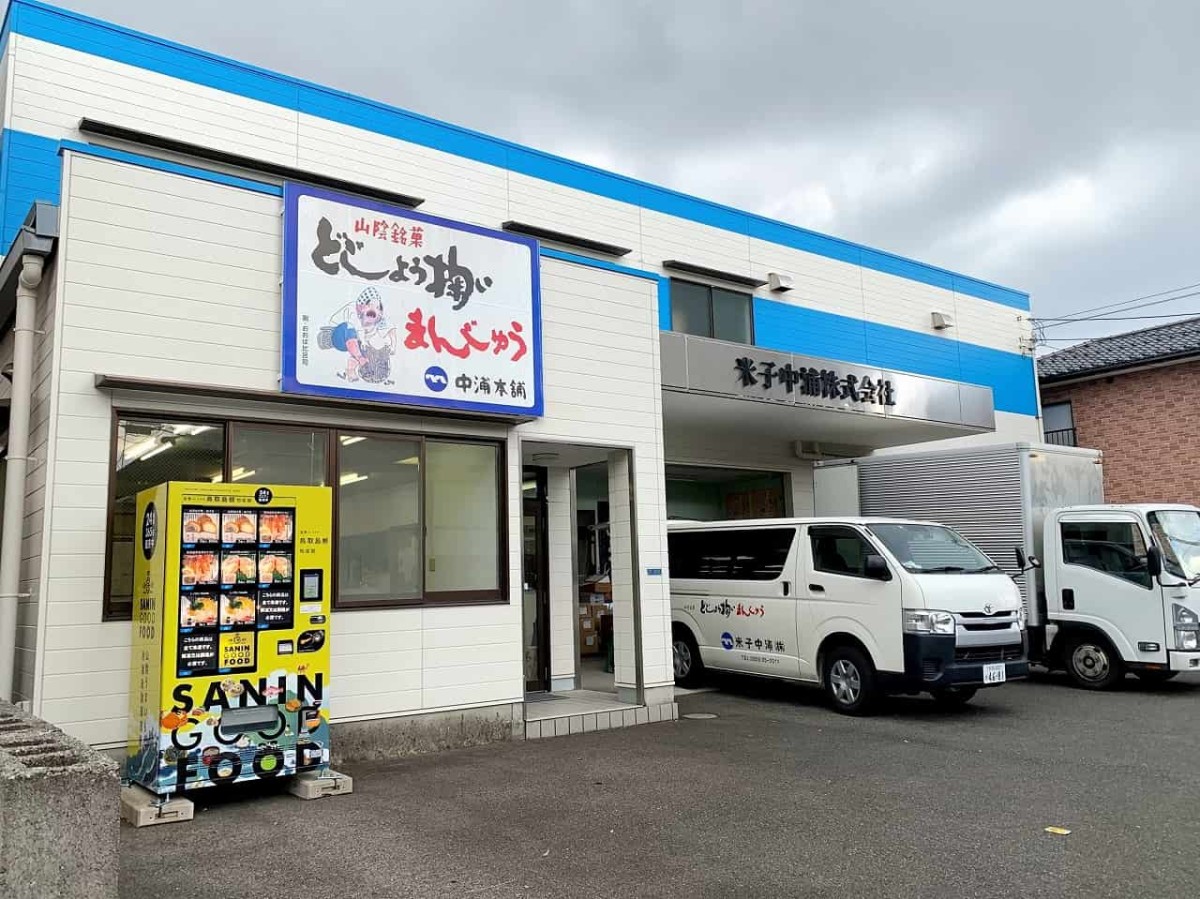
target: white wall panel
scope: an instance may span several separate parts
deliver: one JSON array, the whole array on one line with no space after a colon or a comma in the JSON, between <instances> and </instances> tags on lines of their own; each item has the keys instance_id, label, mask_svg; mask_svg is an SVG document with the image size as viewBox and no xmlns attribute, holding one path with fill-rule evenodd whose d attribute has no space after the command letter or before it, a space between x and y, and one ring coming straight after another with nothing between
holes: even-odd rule
<instances>
[{"instance_id":1,"label":"white wall panel","mask_svg":"<svg viewBox=\"0 0 1200 899\"><path fill-rule=\"evenodd\" d=\"M613 244L631 249L628 260L642 260L640 212L635 206L513 172L508 179L509 217L514 220L529 223L568 234Z\"/></svg>"},{"instance_id":2,"label":"white wall panel","mask_svg":"<svg viewBox=\"0 0 1200 899\"><path fill-rule=\"evenodd\" d=\"M296 165L297 113L269 104L255 101L21 35L16 35L16 59L13 76L13 112L10 127L54 138L76 135L79 118L89 117L119 125L287 165Z\"/></svg>"},{"instance_id":3,"label":"white wall panel","mask_svg":"<svg viewBox=\"0 0 1200 899\"><path fill-rule=\"evenodd\" d=\"M302 114L299 121L298 165L303 169L426 199L421 211L496 228L508 217L507 177L504 170L433 150L402 142L363 130Z\"/></svg>"},{"instance_id":4,"label":"white wall panel","mask_svg":"<svg viewBox=\"0 0 1200 899\"><path fill-rule=\"evenodd\" d=\"M641 209L642 233L642 259L649 268L657 269L663 260L677 260L743 275L750 275L750 240L748 236L684 220L647 209Z\"/></svg>"},{"instance_id":5,"label":"white wall panel","mask_svg":"<svg viewBox=\"0 0 1200 899\"><path fill-rule=\"evenodd\" d=\"M751 273L764 281L770 272L792 275L794 283L793 290L781 294L760 290L760 295L776 301L855 318L864 318L864 306L862 286L862 272L859 266L752 238L750 242Z\"/></svg>"}]
</instances>

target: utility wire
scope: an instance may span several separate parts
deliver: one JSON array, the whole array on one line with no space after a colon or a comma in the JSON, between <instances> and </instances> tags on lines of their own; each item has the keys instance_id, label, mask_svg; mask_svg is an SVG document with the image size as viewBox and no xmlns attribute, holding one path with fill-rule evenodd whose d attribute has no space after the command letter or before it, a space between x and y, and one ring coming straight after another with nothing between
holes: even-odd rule
<instances>
[{"instance_id":1,"label":"utility wire","mask_svg":"<svg viewBox=\"0 0 1200 899\"><path fill-rule=\"evenodd\" d=\"M1076 313L1071 313L1063 318L1075 321L1089 320L1089 313L1102 313L1107 310L1116 311L1116 307L1128 306L1171 294L1200 287L1200 282L1198 282L1134 298L1080 310ZM1129 309L1123 309L1119 311L1132 311ZM1138 305L1132 308L1143 308ZM1177 297L1171 297L1167 302Z\"/></svg>"},{"instance_id":2,"label":"utility wire","mask_svg":"<svg viewBox=\"0 0 1200 899\"><path fill-rule=\"evenodd\" d=\"M1081 322L1099 320L1103 318L1103 312L1096 315L1065 318L1051 320L1045 319L1038 319L1039 327L1047 329ZM1184 293L1179 293L1175 295L1119 310L1123 312L1160 305L1195 296L1200 296L1200 289ZM1198 283L1190 287L1200 287ZM1175 290L1182 290L1185 288L1178 288ZM1040 325L1045 320L1046 324Z\"/></svg>"},{"instance_id":3,"label":"utility wire","mask_svg":"<svg viewBox=\"0 0 1200 899\"><path fill-rule=\"evenodd\" d=\"M1087 319L1087 321L1135 321L1155 319L1167 319L1193 317L1200 316L1200 311L1184 313L1132 316L1096 317ZM1051 322L1074 323L1078 320L1066 318L1038 318L1038 322Z\"/></svg>"},{"instance_id":4,"label":"utility wire","mask_svg":"<svg viewBox=\"0 0 1200 899\"><path fill-rule=\"evenodd\" d=\"M1074 341L1082 343L1087 342L1104 339L1107 337L1118 336L1121 335L1099 335L1088 337L1043 337L1038 340L1043 343L1054 342L1070 342Z\"/></svg>"}]
</instances>

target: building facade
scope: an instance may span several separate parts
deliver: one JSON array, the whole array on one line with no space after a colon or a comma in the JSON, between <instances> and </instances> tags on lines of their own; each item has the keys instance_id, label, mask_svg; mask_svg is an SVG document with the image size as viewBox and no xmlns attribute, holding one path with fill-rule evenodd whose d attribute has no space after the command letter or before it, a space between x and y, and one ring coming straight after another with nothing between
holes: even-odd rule
<instances>
[{"instance_id":1,"label":"building facade","mask_svg":"<svg viewBox=\"0 0 1200 899\"><path fill-rule=\"evenodd\" d=\"M1190 396L1200 374L1200 318L1182 321L1094 340L1041 357L1038 361L1046 441L1099 449L1104 452L1105 497L1108 502L1171 502L1200 504L1200 472L1195 464L1200 453L1200 413Z\"/></svg>"},{"instance_id":2,"label":"building facade","mask_svg":"<svg viewBox=\"0 0 1200 899\"><path fill-rule=\"evenodd\" d=\"M800 515L812 510L812 460L934 440L1036 440L1040 433L1026 294L644 183L28 0L13 0L0 48L0 229L9 273L36 255L41 279L10 277L0 290L1 354L20 370L20 334L28 333L33 355L28 462L17 497L21 540L13 693L36 713L100 748L124 745L128 699L134 491L163 480L325 484L335 491L337 587L331 626L334 736L361 751L562 732L590 707L589 726L657 720L674 709L666 531L668 519ZM344 278L341 306L323 321L306 305L305 278ZM19 327L22 289L35 326ZM581 704L546 712L565 693ZM303 374L310 351L324 373Z\"/></svg>"}]
</instances>

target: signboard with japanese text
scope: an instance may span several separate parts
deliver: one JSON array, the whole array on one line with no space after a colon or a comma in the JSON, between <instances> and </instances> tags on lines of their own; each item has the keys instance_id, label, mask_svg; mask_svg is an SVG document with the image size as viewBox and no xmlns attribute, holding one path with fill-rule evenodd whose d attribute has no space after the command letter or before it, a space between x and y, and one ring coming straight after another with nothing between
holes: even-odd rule
<instances>
[{"instance_id":1,"label":"signboard with japanese text","mask_svg":"<svg viewBox=\"0 0 1200 899\"><path fill-rule=\"evenodd\" d=\"M991 388L867 366L671 332L660 334L662 383L664 390L728 397L806 409L837 411L883 418L941 422L991 430L995 428L995 411Z\"/></svg>"},{"instance_id":2,"label":"signboard with japanese text","mask_svg":"<svg viewBox=\"0 0 1200 899\"><path fill-rule=\"evenodd\" d=\"M285 186L282 357L282 390L289 392L523 417L540 416L543 412L538 243L529 238L430 216L369 200L290 183Z\"/></svg>"}]
</instances>

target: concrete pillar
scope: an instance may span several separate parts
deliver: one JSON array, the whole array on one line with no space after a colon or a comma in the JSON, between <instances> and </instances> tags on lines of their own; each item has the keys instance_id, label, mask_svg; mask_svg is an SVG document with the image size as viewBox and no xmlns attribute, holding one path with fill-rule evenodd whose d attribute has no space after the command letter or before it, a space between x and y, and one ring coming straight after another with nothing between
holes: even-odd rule
<instances>
[{"instance_id":1,"label":"concrete pillar","mask_svg":"<svg viewBox=\"0 0 1200 899\"><path fill-rule=\"evenodd\" d=\"M547 472L547 537L549 580L551 689L557 691L574 689L576 685L576 662L577 602L573 556L575 529L570 470L565 468L549 468Z\"/></svg>"},{"instance_id":2,"label":"concrete pillar","mask_svg":"<svg viewBox=\"0 0 1200 899\"><path fill-rule=\"evenodd\" d=\"M612 570L613 630L615 665L615 683L619 699L628 702L640 702L639 647L640 623L635 620L638 613L634 581L636 574L634 563L633 530L631 519L630 460L628 451L616 451L608 455L608 482Z\"/></svg>"}]
</instances>

